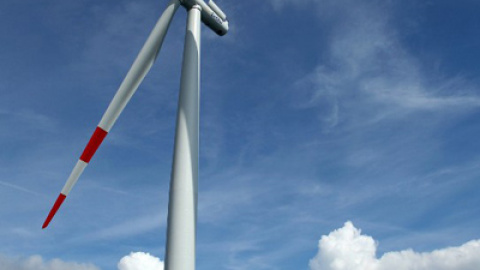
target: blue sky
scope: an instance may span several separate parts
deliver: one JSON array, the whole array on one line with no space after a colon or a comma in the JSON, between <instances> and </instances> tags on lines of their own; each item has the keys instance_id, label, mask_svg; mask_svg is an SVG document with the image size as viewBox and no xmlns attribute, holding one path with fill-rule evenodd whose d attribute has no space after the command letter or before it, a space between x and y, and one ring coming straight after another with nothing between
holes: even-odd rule
<instances>
[{"instance_id":1,"label":"blue sky","mask_svg":"<svg viewBox=\"0 0 480 270\"><path fill-rule=\"evenodd\" d=\"M199 210L197 249L197 269L331 269L308 263L319 251L319 240L339 228L354 230L348 221L377 241L376 256L406 249L423 252L459 246L480 238L480 144L477 137L480 129L479 1L405 1L289 0L245 1L217 0L230 19L230 33L220 38L202 26L202 61ZM28 269L25 262L34 259L47 270L55 269L52 260L79 265L107 270L116 268L121 258L132 252L147 252L163 260L165 242L167 201L186 12L178 10L157 61L47 230L41 230L41 225L90 136L167 1L92 1L25 0L0 2L0 206L0 260L16 269Z\"/></svg>"}]
</instances>

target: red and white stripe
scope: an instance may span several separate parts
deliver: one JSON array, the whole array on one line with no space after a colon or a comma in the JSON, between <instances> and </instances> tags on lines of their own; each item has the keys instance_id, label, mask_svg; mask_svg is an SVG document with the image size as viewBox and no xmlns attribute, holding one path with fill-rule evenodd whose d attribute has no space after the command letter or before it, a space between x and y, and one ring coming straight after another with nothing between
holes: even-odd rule
<instances>
[{"instance_id":1,"label":"red and white stripe","mask_svg":"<svg viewBox=\"0 0 480 270\"><path fill-rule=\"evenodd\" d=\"M66 182L61 192L49 213L42 227L42 228L46 228L73 187L76 183L104 139L135 92L137 90L138 86L145 76L148 70L151 66L140 65L137 63L142 53L140 54L118 90L103 116L99 124L95 130L88 143ZM143 69L147 68L147 70L142 72L138 72ZM145 61L147 58L144 56L141 60Z\"/></svg>"},{"instance_id":2,"label":"red and white stripe","mask_svg":"<svg viewBox=\"0 0 480 270\"><path fill-rule=\"evenodd\" d=\"M107 131L98 126L89 141L82 154L80 158L73 169L70 175L61 192L49 213L42 227L42 228L46 228L71 190L90 161L93 156L108 133Z\"/></svg>"},{"instance_id":3,"label":"red and white stripe","mask_svg":"<svg viewBox=\"0 0 480 270\"><path fill-rule=\"evenodd\" d=\"M109 105L93 135L84 150L79 160L72 171L67 181L43 225L42 228L46 228L73 187L88 164L102 142L137 89L152 66L157 56L162 44L173 16L181 3L176 0L172 0L158 21L127 74L110 104Z\"/></svg>"}]
</instances>

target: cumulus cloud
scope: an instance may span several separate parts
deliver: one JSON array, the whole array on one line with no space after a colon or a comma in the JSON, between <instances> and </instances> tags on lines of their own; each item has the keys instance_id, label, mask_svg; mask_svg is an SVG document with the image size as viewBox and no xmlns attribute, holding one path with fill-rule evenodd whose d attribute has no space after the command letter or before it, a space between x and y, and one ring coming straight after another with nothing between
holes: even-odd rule
<instances>
[{"instance_id":1,"label":"cumulus cloud","mask_svg":"<svg viewBox=\"0 0 480 270\"><path fill-rule=\"evenodd\" d=\"M118 270L164 270L164 263L158 258L153 256L148 253L140 252L133 252L128 255L122 258L118 264Z\"/></svg>"},{"instance_id":2,"label":"cumulus cloud","mask_svg":"<svg viewBox=\"0 0 480 270\"><path fill-rule=\"evenodd\" d=\"M37 255L25 258L26 257L18 257L14 258L5 256L0 254L0 270L100 270L100 268L92 264L87 263L65 262L59 259L54 259L46 262L41 256ZM117 266L119 270L164 270L164 263L158 258L153 256L148 253L140 252L133 252L128 255L123 257L119 262Z\"/></svg>"},{"instance_id":3,"label":"cumulus cloud","mask_svg":"<svg viewBox=\"0 0 480 270\"><path fill-rule=\"evenodd\" d=\"M44 261L42 257L37 255L26 258L11 258L1 255L0 256L0 269L3 270L101 270L93 264L78 263L72 262L65 262L59 259L55 259L48 261Z\"/></svg>"},{"instance_id":4,"label":"cumulus cloud","mask_svg":"<svg viewBox=\"0 0 480 270\"><path fill-rule=\"evenodd\" d=\"M328 236L323 236L319 242L319 249L318 253L310 262L310 270L388 270L392 269L401 270L472 270L477 269L480 264L480 240L472 241L466 243L458 247L450 247L430 252L419 253L410 249L402 251L389 252L378 258L376 255L377 244L371 236L361 234L361 230L354 227L351 222L346 222L343 227L332 232Z\"/></svg>"}]
</instances>

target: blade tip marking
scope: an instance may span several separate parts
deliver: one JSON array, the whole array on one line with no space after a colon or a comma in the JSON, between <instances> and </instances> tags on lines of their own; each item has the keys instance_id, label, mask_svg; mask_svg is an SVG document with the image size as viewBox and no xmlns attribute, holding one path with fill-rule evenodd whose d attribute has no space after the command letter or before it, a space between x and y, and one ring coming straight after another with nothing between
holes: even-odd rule
<instances>
[{"instance_id":1,"label":"blade tip marking","mask_svg":"<svg viewBox=\"0 0 480 270\"><path fill-rule=\"evenodd\" d=\"M53 218L56 213L64 201L66 197L67 196L61 193L60 193L48 215L45 221L42 226L42 229L44 229L48 226L50 222Z\"/></svg>"}]
</instances>

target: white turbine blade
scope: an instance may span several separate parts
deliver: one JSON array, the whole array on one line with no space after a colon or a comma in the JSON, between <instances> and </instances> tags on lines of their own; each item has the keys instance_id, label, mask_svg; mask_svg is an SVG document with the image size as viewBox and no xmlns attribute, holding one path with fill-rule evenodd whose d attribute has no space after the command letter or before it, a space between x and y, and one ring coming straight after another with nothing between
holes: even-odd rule
<instances>
[{"instance_id":1,"label":"white turbine blade","mask_svg":"<svg viewBox=\"0 0 480 270\"><path fill-rule=\"evenodd\" d=\"M46 228L56 213L70 191L73 187L100 145L139 86L155 61L161 47L169 26L174 15L180 4L179 0L172 0L157 22L155 26L137 57L108 107L95 131L77 163L74 168L42 227Z\"/></svg>"},{"instance_id":2,"label":"white turbine blade","mask_svg":"<svg viewBox=\"0 0 480 270\"><path fill-rule=\"evenodd\" d=\"M141 83L153 64L157 56L171 21L180 4L179 0L172 0L158 21L129 71L106 111L99 124L101 128L108 132L112 127L120 114Z\"/></svg>"},{"instance_id":3,"label":"white turbine blade","mask_svg":"<svg viewBox=\"0 0 480 270\"><path fill-rule=\"evenodd\" d=\"M225 14L216 4L213 0L210 0L208 3L208 4L217 15L224 21L228 20L227 19L227 16Z\"/></svg>"}]
</instances>

